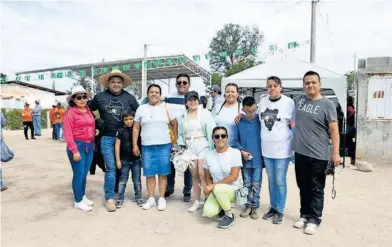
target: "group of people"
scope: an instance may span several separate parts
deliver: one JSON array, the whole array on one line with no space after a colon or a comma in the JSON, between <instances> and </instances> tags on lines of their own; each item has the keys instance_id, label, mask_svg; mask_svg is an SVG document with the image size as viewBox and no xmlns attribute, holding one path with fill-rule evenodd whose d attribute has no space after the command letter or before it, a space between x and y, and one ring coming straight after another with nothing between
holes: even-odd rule
<instances>
[{"instance_id":1,"label":"group of people","mask_svg":"<svg viewBox=\"0 0 392 247\"><path fill-rule=\"evenodd\" d=\"M268 175L270 202L270 210L263 215L263 219L270 220L275 224L283 224L287 190L286 177L289 163L294 155L297 185L300 191L300 209L299 220L294 223L294 227L303 229L306 234L314 234L321 222L324 201L325 171L330 161L335 166L340 165L339 148L339 133L335 105L320 94L321 83L320 76L314 71L307 72L303 77L304 95L292 99L282 94L282 81L276 76L269 77L266 83L268 95L262 96L258 104L253 97L245 97L240 103L238 86L234 83L227 83L223 97L218 86L212 89L213 106L211 111L206 109L197 92L189 90L192 82L187 74L179 74L176 79L176 92L161 100L162 92L160 85L152 84L148 86L146 103L139 106L134 96L122 89L132 84L132 79L117 69L99 77L99 82L106 89L88 101L90 95L82 86L75 86L68 98L69 106L64 118L64 137L67 144L67 154L73 170L72 186L75 200L75 208L90 212L94 203L86 197L86 182L94 151L95 123L92 111L98 111L103 124L103 131L100 143L100 148L105 164L105 175L104 188L107 211L113 212L122 207L124 200L124 195L130 171L132 176L136 204L147 210L156 207L161 211L167 209L166 199L174 193L175 183L175 170L171 157L174 151L185 150L190 154L191 164L184 174L183 202L194 201L188 212L194 212L203 207L203 215L207 217L220 217L219 228L230 228L234 223L235 217L232 211L232 204L239 201L245 197L245 207L239 216L259 219L260 193L262 178L262 168L265 167ZM142 169L147 183L148 200L143 201L141 191L141 175ZM159 199L154 198L156 186L159 191ZM202 191L205 198L204 206L201 202Z\"/></svg>"}]
</instances>

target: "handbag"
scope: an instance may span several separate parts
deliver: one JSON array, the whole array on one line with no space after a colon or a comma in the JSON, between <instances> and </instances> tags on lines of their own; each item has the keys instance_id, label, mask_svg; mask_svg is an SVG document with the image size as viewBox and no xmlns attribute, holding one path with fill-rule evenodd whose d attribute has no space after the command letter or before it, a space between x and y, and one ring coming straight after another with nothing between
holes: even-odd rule
<instances>
[{"instance_id":1,"label":"handbag","mask_svg":"<svg viewBox=\"0 0 392 247\"><path fill-rule=\"evenodd\" d=\"M241 206L246 204L248 202L247 197L249 192L247 187L243 187L241 188L240 188L235 191L236 203L237 206Z\"/></svg>"},{"instance_id":2,"label":"handbag","mask_svg":"<svg viewBox=\"0 0 392 247\"><path fill-rule=\"evenodd\" d=\"M172 154L171 157L171 161L173 164L174 168L179 175L182 176L184 175L185 171L189 168L193 169L195 167L193 162L191 154L189 150L185 148L180 148L179 150L175 150Z\"/></svg>"},{"instance_id":3,"label":"handbag","mask_svg":"<svg viewBox=\"0 0 392 247\"><path fill-rule=\"evenodd\" d=\"M171 144L173 145L175 144L177 140L176 141L176 136L173 128L170 124L170 118L169 113L167 108L167 104L165 102L165 109L168 120L169 134L170 134Z\"/></svg>"}]
</instances>

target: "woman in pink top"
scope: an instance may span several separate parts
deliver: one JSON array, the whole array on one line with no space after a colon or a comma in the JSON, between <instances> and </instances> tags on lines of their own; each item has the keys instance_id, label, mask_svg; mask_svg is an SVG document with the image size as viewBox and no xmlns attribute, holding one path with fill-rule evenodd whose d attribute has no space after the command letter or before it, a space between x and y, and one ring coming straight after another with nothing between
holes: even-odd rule
<instances>
[{"instance_id":1,"label":"woman in pink top","mask_svg":"<svg viewBox=\"0 0 392 247\"><path fill-rule=\"evenodd\" d=\"M86 184L86 178L92 162L94 147L95 125L95 121L93 116L87 105L87 99L89 95L82 86L76 86L72 88L72 94L67 99L69 106L64 118L64 136L67 146L67 153L73 172L72 186L75 202L75 208L85 211L91 211L94 203L85 196Z\"/></svg>"}]
</instances>

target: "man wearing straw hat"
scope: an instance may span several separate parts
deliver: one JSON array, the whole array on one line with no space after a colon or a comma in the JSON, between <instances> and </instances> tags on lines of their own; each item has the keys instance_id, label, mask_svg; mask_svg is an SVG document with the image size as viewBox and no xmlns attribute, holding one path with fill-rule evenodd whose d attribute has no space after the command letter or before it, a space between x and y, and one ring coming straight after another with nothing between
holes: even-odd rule
<instances>
[{"instance_id":1,"label":"man wearing straw hat","mask_svg":"<svg viewBox=\"0 0 392 247\"><path fill-rule=\"evenodd\" d=\"M122 116L124 112L130 112L135 111L139 106L134 96L130 94L123 89L131 85L132 81L130 77L120 71L121 70L114 69L109 73L99 77L99 82L105 91L98 93L89 104L91 110L94 111L99 110L100 118L104 121L103 128L103 134L101 140L101 152L105 162L106 168L104 186L106 205L105 203L106 209L110 212L116 211L115 200L114 202L116 178L116 167L114 149L116 132L122 125Z\"/></svg>"}]
</instances>

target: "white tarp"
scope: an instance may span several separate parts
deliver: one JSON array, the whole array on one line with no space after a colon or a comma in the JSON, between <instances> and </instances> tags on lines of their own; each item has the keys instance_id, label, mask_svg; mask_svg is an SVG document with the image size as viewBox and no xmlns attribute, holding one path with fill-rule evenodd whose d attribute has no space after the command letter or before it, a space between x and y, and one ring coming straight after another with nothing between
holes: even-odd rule
<instances>
[{"instance_id":1,"label":"white tarp","mask_svg":"<svg viewBox=\"0 0 392 247\"><path fill-rule=\"evenodd\" d=\"M304 61L298 60L284 59L286 60L267 61L266 63L259 65L222 79L222 85L221 83L222 92L224 92L224 87L229 83L236 83L241 88L265 88L266 84L267 78L271 76L278 76L282 81L283 88L288 89L303 89L303 83L302 79L304 74L308 71L312 70L320 74L321 79L322 89L331 89L338 99L343 111L346 116L347 94L347 84L346 77L343 75Z\"/></svg>"}]
</instances>

